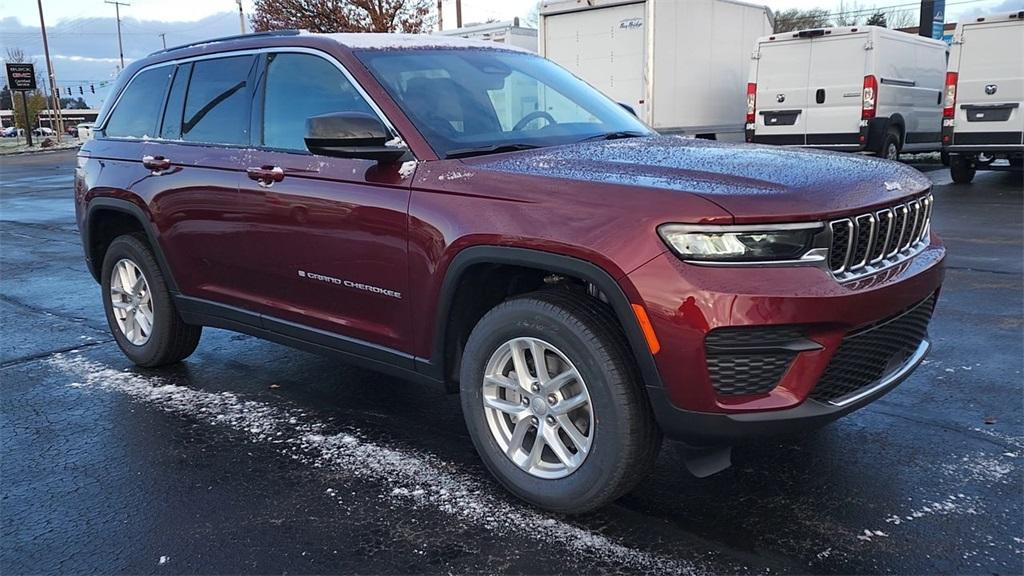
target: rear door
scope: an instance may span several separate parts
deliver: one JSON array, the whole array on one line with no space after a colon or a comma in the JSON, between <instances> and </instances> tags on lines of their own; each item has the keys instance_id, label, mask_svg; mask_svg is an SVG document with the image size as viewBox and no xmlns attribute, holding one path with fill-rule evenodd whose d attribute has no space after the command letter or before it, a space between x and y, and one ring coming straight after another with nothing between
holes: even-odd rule
<instances>
[{"instance_id":1,"label":"rear door","mask_svg":"<svg viewBox=\"0 0 1024 576\"><path fill-rule=\"evenodd\" d=\"M954 145L1021 145L1024 128L1024 60L1024 22L1010 21L964 26L960 55L954 139Z\"/></svg>"},{"instance_id":2,"label":"rear door","mask_svg":"<svg viewBox=\"0 0 1024 576\"><path fill-rule=\"evenodd\" d=\"M820 36L812 39L809 77L808 100L806 118L807 145L859 146L861 110L861 94L868 52L865 48L867 34L845 34L838 36Z\"/></svg>"},{"instance_id":3,"label":"rear door","mask_svg":"<svg viewBox=\"0 0 1024 576\"><path fill-rule=\"evenodd\" d=\"M797 40L765 43L760 45L757 63L756 123L754 142L783 145L803 145L806 126L806 114L808 98L808 74L811 61L811 41L801 39Z\"/></svg>"},{"instance_id":4,"label":"rear door","mask_svg":"<svg viewBox=\"0 0 1024 576\"><path fill-rule=\"evenodd\" d=\"M618 102L629 104L647 121L644 90L645 2L640 2L544 16L544 57L560 65Z\"/></svg>"}]
</instances>

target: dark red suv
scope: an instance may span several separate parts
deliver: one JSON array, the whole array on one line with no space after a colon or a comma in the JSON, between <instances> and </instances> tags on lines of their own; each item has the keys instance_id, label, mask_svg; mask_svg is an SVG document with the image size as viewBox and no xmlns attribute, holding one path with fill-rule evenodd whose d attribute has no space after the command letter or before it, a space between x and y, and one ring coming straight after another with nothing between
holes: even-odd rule
<instances>
[{"instance_id":1,"label":"dark red suv","mask_svg":"<svg viewBox=\"0 0 1024 576\"><path fill-rule=\"evenodd\" d=\"M926 177L901 164L851 155L726 144L657 135L623 108L549 61L501 45L429 36L335 35L277 31L160 51L126 68L79 158L76 182L77 217L89 266L101 285L109 325L127 357L149 368L179 361L196 349L203 325L236 330L459 391L469 432L488 469L517 496L548 509L574 513L598 507L628 491L652 467L663 434L687 443L691 471L706 475L728 464L728 446L747 439L817 427L886 394L917 366L928 349L927 327L943 277L944 249L929 228L933 202Z\"/></svg>"}]
</instances>

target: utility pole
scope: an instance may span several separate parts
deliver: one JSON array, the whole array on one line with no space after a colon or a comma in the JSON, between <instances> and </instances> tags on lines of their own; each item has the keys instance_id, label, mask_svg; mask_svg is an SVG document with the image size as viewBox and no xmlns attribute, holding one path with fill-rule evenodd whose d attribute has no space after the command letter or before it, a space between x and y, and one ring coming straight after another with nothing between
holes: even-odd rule
<instances>
[{"instance_id":1,"label":"utility pole","mask_svg":"<svg viewBox=\"0 0 1024 576\"><path fill-rule=\"evenodd\" d=\"M438 22L438 30L443 32L443 0L437 0Z\"/></svg>"},{"instance_id":2,"label":"utility pole","mask_svg":"<svg viewBox=\"0 0 1024 576\"><path fill-rule=\"evenodd\" d=\"M115 9L117 25L118 40L120 61L121 70L124 70L124 64L123 49L121 29L121 23L119 10L120 6L130 6L130 3L117 1L118 0L103 0L106 3L115 5Z\"/></svg>"},{"instance_id":3,"label":"utility pole","mask_svg":"<svg viewBox=\"0 0 1024 576\"><path fill-rule=\"evenodd\" d=\"M166 49L166 33L161 33L157 35L161 36L162 44L163 49Z\"/></svg>"},{"instance_id":4,"label":"utility pole","mask_svg":"<svg viewBox=\"0 0 1024 576\"><path fill-rule=\"evenodd\" d=\"M60 94L57 88L55 77L48 47L48 43L43 12L42 0L37 0L45 57L48 73L50 87L51 103L51 123L55 119L57 123L57 143L61 142L64 128L62 118L60 112Z\"/></svg>"},{"instance_id":5,"label":"utility pole","mask_svg":"<svg viewBox=\"0 0 1024 576\"><path fill-rule=\"evenodd\" d=\"M239 15L240 29L240 33L244 35L246 33L245 20L244 16L242 0L236 0L238 5Z\"/></svg>"},{"instance_id":6,"label":"utility pole","mask_svg":"<svg viewBox=\"0 0 1024 576\"><path fill-rule=\"evenodd\" d=\"M462 20L462 0L456 0L456 22L457 28L462 28L463 23Z\"/></svg>"}]
</instances>

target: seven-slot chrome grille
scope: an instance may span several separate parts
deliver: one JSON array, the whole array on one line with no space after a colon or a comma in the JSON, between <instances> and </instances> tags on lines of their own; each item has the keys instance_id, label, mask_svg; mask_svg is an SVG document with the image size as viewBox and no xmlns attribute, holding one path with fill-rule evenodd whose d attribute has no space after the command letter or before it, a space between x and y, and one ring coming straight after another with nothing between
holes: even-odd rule
<instances>
[{"instance_id":1,"label":"seven-slot chrome grille","mask_svg":"<svg viewBox=\"0 0 1024 576\"><path fill-rule=\"evenodd\" d=\"M847 281L872 273L913 256L927 245L933 201L932 195L928 194L904 203L867 213L832 221L829 224L831 239L828 263L830 271L839 281Z\"/></svg>"}]
</instances>

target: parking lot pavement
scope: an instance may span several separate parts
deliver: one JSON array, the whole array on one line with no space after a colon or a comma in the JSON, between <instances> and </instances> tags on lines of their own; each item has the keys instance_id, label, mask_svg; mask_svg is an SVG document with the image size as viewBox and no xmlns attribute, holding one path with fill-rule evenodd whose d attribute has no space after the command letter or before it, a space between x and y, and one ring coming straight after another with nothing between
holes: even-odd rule
<instances>
[{"instance_id":1,"label":"parking lot pavement","mask_svg":"<svg viewBox=\"0 0 1024 576\"><path fill-rule=\"evenodd\" d=\"M1020 178L1004 173L980 173L972 186L952 186L942 167L926 166L936 183L935 227L949 247L949 269L931 330L935 346L925 366L884 399L816 433L737 448L732 469L703 480L689 477L671 444L662 452L655 474L617 504L572 519L537 512L509 498L483 471L464 428L456 396L237 334L207 329L195 356L163 371L136 369L120 354L107 332L97 288L83 264L71 198L72 152L0 158L0 573L466 573L666 573L776 572L791 573L1020 573L1024 570L1022 362L1024 211Z\"/></svg>"}]
</instances>

